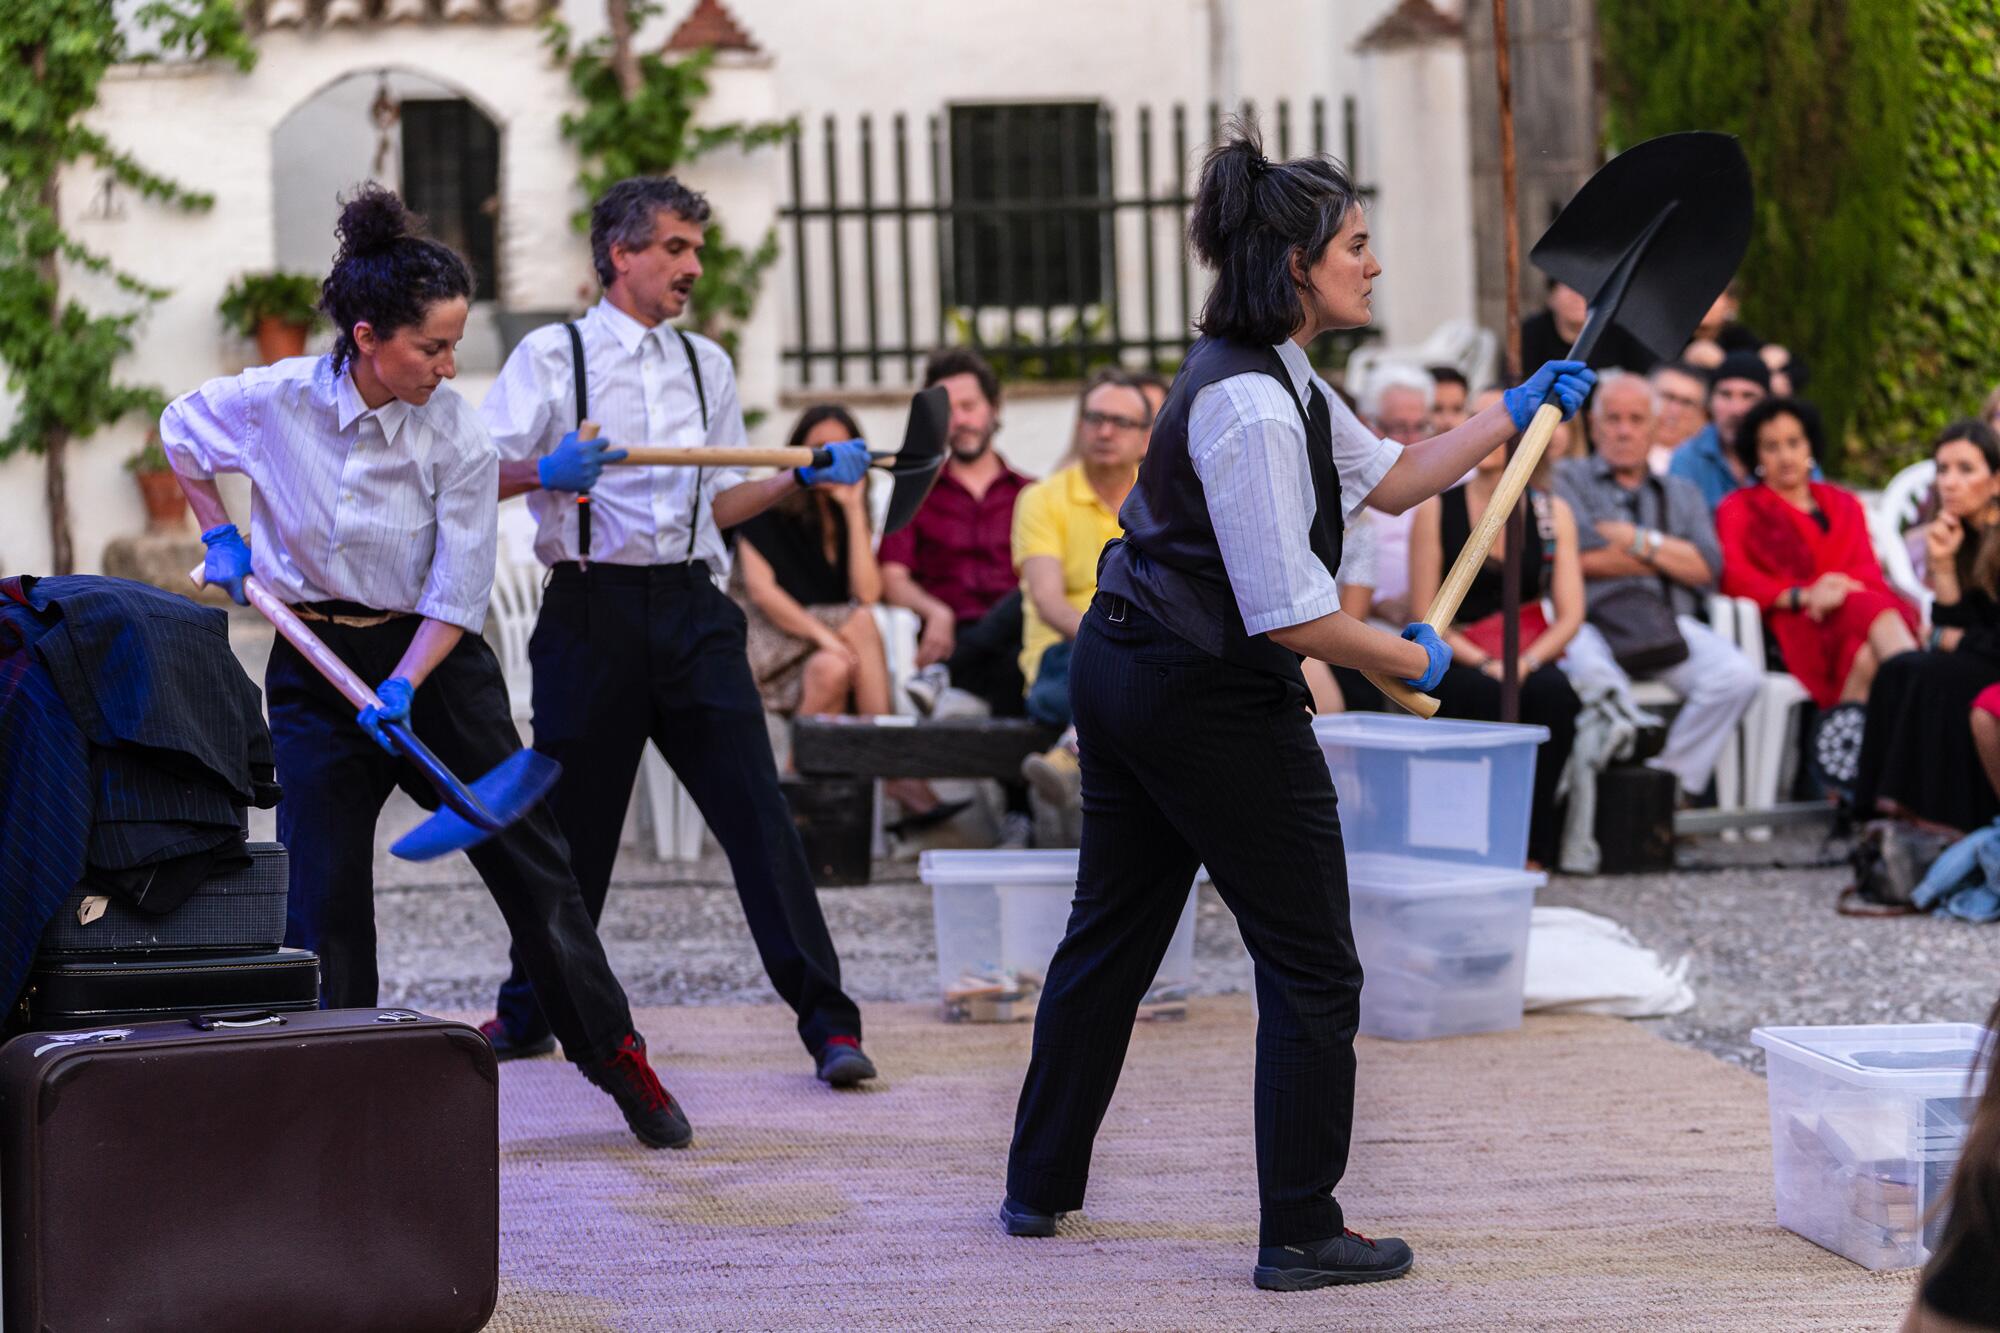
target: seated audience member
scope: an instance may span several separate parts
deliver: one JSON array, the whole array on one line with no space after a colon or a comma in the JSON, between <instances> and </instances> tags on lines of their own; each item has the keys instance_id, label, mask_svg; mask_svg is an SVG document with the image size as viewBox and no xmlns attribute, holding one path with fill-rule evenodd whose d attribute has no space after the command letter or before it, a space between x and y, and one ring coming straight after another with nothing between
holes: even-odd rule
<instances>
[{"instance_id":1,"label":"seated audience member","mask_svg":"<svg viewBox=\"0 0 2000 1333\"><path fill-rule=\"evenodd\" d=\"M1537 366L1547 360L1567 358L1577 336L1581 333L1588 314L1588 300L1582 293L1564 283L1549 278L1545 308L1521 320L1520 365ZM1640 373L1648 371L1658 358L1615 323L1601 337L1591 362L1600 369L1614 367Z\"/></svg>"},{"instance_id":2,"label":"seated audience member","mask_svg":"<svg viewBox=\"0 0 2000 1333\"><path fill-rule=\"evenodd\" d=\"M1683 361L1661 363L1647 376L1654 390L1656 405L1653 438L1648 457L1649 469L1656 475L1666 475L1676 449L1695 435L1707 424L1707 404L1709 381L1707 373Z\"/></svg>"},{"instance_id":3,"label":"seated audience member","mask_svg":"<svg viewBox=\"0 0 2000 1333\"><path fill-rule=\"evenodd\" d=\"M1974 738L1984 732L2000 743L2000 718L1977 703L2000 679L2000 500L2000 438L1982 422L1968 419L1947 426L1935 444L1937 514L1924 529L1933 626L1926 650L1898 655L1881 663L1871 689L1855 793L1856 808L1864 813L1899 813L1968 833L1992 821L2000 810L1993 786L1980 780L1983 751Z\"/></svg>"},{"instance_id":4,"label":"seated audience member","mask_svg":"<svg viewBox=\"0 0 2000 1333\"><path fill-rule=\"evenodd\" d=\"M945 386L951 401L947 462L934 488L908 527L884 537L879 552L885 601L915 611L921 620L916 677L908 687L917 705L927 713L947 686L956 686L984 700L994 716L1021 716L1025 686L1019 667L1022 615L1019 585L1012 559L1011 536L1016 499L1032 480L1009 467L992 443L999 427L1000 388L998 378L979 354L961 347L934 352L926 365L924 384Z\"/></svg>"},{"instance_id":5,"label":"seated audience member","mask_svg":"<svg viewBox=\"0 0 2000 1333\"><path fill-rule=\"evenodd\" d=\"M1723 553L1723 592L1756 600L1778 642L1787 668L1823 710L1844 702L1865 701L1880 663L1915 647L1916 613L1883 581L1860 501L1851 493L1813 478L1815 462L1824 445L1820 414L1810 405L1795 399L1765 399L1743 416L1734 437L1739 464L1754 482L1726 496L1715 515Z\"/></svg>"},{"instance_id":6,"label":"seated audience member","mask_svg":"<svg viewBox=\"0 0 2000 1333\"><path fill-rule=\"evenodd\" d=\"M844 485L824 485L799 492L736 528L735 597L745 614L747 657L765 710L781 714L893 713L885 651L871 609L881 599L881 576L872 545L865 481ZM804 411L792 431L788 446L810 448L861 437L858 425L842 407L821 404ZM910 820L928 822L944 807L924 781L898 780L885 784L884 792L903 807Z\"/></svg>"},{"instance_id":7,"label":"seated audience member","mask_svg":"<svg viewBox=\"0 0 2000 1333\"><path fill-rule=\"evenodd\" d=\"M1685 701L1668 731L1664 750L1649 763L1674 774L1685 795L1706 789L1725 741L1761 687L1761 674L1735 645L1697 618L1703 595L1716 585L1722 558L1709 509L1699 492L1681 478L1652 476L1646 460L1655 425L1655 390L1645 379L1612 369L1601 376L1591 404L1594 457L1566 460L1557 468L1557 490L1574 512L1588 607L1586 618L1561 663L1578 687L1595 680L1623 688L1635 676L1663 681ZM1650 647L1656 659L1681 655L1679 661L1628 670L1618 659L1644 659Z\"/></svg>"},{"instance_id":8,"label":"seated audience member","mask_svg":"<svg viewBox=\"0 0 2000 1333\"><path fill-rule=\"evenodd\" d=\"M1736 445L1738 426L1747 412L1769 395L1770 376L1768 367L1753 353L1732 353L1718 365L1712 376L1707 396L1709 423L1675 449L1668 473L1693 483L1701 492L1712 511L1728 495L1751 481L1751 473Z\"/></svg>"},{"instance_id":9,"label":"seated audience member","mask_svg":"<svg viewBox=\"0 0 2000 1333\"><path fill-rule=\"evenodd\" d=\"M2000 1327L2000 1232L2000 1069L1995 1068L1996 1042L2000 1042L2000 1004L1996 1004L1985 1021L1977 1067L1985 1071L1985 1086L1971 1110L1956 1166L1946 1187L1941 1234L1919 1278L1911 1306L1897 1333L1990 1333Z\"/></svg>"},{"instance_id":10,"label":"seated audience member","mask_svg":"<svg viewBox=\"0 0 2000 1333\"><path fill-rule=\"evenodd\" d=\"M1429 422L1429 434L1434 436L1455 428L1469 418L1470 385L1462 372L1450 365L1433 365L1426 370L1433 384L1433 394Z\"/></svg>"},{"instance_id":11,"label":"seated audience member","mask_svg":"<svg viewBox=\"0 0 2000 1333\"><path fill-rule=\"evenodd\" d=\"M1740 307L1740 288L1737 280L1732 278L1705 313L1691 336L1691 341L1713 342L1725 354L1736 352L1756 353L1765 345L1762 339L1738 322Z\"/></svg>"},{"instance_id":12,"label":"seated audience member","mask_svg":"<svg viewBox=\"0 0 2000 1333\"><path fill-rule=\"evenodd\" d=\"M1164 402L1170 387L1170 378L1156 371L1143 370L1129 373L1129 377L1138 385L1145 397L1148 409L1148 441L1150 442L1151 427L1150 422L1156 419L1161 406Z\"/></svg>"},{"instance_id":13,"label":"seated audience member","mask_svg":"<svg viewBox=\"0 0 2000 1333\"><path fill-rule=\"evenodd\" d=\"M1153 420L1144 390L1135 378L1119 370L1100 371L1084 390L1071 447L1056 472L1024 489L1015 506L1011 553L1019 574L1024 605L1020 670L1028 684L1024 706L1029 716L1064 733L1055 748L1023 761L1023 774L1044 798L1061 809L1077 806L1080 785L1068 692L1069 657L1081 618L1096 593L1097 562L1105 546L1123 533L1117 515L1136 479Z\"/></svg>"},{"instance_id":14,"label":"seated audience member","mask_svg":"<svg viewBox=\"0 0 2000 1333\"><path fill-rule=\"evenodd\" d=\"M1407 446L1429 438L1428 424L1435 391L1430 376L1410 364L1386 363L1375 371L1365 391L1363 420L1380 435ZM1376 530L1374 617L1397 624L1415 617L1407 615L1409 582L1409 536L1415 513L1414 509L1396 515L1372 510L1371 517Z\"/></svg>"},{"instance_id":15,"label":"seated audience member","mask_svg":"<svg viewBox=\"0 0 2000 1333\"><path fill-rule=\"evenodd\" d=\"M1345 525L1341 556L1335 579L1341 610L1357 620L1368 620L1374 593L1377 527L1382 518L1364 507ZM1387 704L1379 690L1358 671L1307 657L1300 664L1311 693L1314 713L1331 714L1346 711L1380 711Z\"/></svg>"},{"instance_id":16,"label":"seated audience member","mask_svg":"<svg viewBox=\"0 0 2000 1333\"><path fill-rule=\"evenodd\" d=\"M1584 619L1585 597L1575 522L1568 504L1542 488L1529 488L1530 515L1519 564L1520 592L1519 637L1520 721L1547 726L1551 735L1537 753L1528 855L1547 867L1557 863L1563 822L1555 794L1573 742L1579 700L1557 663ZM1434 694L1440 701L1439 716L1498 721L1501 715L1503 563L1507 532L1503 529L1444 637L1453 649L1453 662ZM1493 449L1464 484L1418 505L1410 542L1410 597L1413 608L1428 606L1448 569L1479 522L1506 466L1506 447ZM1554 604L1554 621L1543 612L1544 596Z\"/></svg>"}]
</instances>

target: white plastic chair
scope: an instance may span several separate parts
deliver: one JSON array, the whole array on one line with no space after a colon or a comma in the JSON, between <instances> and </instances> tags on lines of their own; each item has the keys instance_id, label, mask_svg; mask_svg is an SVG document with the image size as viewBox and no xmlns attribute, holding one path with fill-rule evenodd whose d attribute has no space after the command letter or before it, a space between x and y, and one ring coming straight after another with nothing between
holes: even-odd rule
<instances>
[{"instance_id":1,"label":"white plastic chair","mask_svg":"<svg viewBox=\"0 0 2000 1333\"><path fill-rule=\"evenodd\" d=\"M1748 712L1744 720L1732 729L1718 757L1715 773L1717 809L1736 810L1744 806L1745 784L1744 742ZM1669 706L1680 702L1681 696L1666 683L1655 679L1632 682L1632 699L1642 707ZM1717 594L1709 597L1708 612L1711 627L1734 643L1738 637L1737 615L1731 598ZM1756 662L1761 665L1761 652Z\"/></svg>"},{"instance_id":2,"label":"white plastic chair","mask_svg":"<svg viewBox=\"0 0 2000 1333\"><path fill-rule=\"evenodd\" d=\"M1904 534L1915 522L1935 483L1935 462L1927 458L1901 469L1872 503L1864 505L1875 553L1891 586L1917 603L1924 619L1928 622L1933 596L1916 571Z\"/></svg>"}]
</instances>

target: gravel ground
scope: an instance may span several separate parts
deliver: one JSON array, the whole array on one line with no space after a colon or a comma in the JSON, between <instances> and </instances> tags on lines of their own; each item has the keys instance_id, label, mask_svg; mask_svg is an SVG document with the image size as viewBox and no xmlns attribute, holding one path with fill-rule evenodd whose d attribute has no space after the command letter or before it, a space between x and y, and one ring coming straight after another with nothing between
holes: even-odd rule
<instances>
[{"instance_id":1,"label":"gravel ground","mask_svg":"<svg viewBox=\"0 0 2000 1333\"><path fill-rule=\"evenodd\" d=\"M1667 960L1687 955L1698 1004L1683 1015L1646 1022L1667 1037L1761 1071L1763 1055L1749 1044L1749 1031L1759 1025L1982 1020L2000 986L2000 930L1930 917L1855 920L1832 911L1846 874L1817 835L1796 835L1766 843L1701 842L1682 849L1683 868L1668 874L1589 878L1556 876L1539 902L1580 908L1616 919ZM609 953L635 1004L756 1002L773 999L719 855L692 866L664 866L628 849L606 911L604 931ZM460 857L422 868L386 861L379 867L377 905L385 1002L472 1009L486 1005L505 966L505 933L497 912ZM909 864L883 863L868 887L823 890L822 898L850 990L862 1001L928 1000L937 994L930 895ZM1206 888L1197 914L1196 985L1200 993L1240 992L1249 984L1249 967L1232 917Z\"/></svg>"}]
</instances>

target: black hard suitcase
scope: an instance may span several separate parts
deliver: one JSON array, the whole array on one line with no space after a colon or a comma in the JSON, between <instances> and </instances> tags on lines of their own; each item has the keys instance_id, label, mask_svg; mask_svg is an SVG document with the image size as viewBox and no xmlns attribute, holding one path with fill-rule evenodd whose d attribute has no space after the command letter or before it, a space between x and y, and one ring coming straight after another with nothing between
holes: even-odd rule
<instances>
[{"instance_id":1,"label":"black hard suitcase","mask_svg":"<svg viewBox=\"0 0 2000 1333\"><path fill-rule=\"evenodd\" d=\"M317 955L307 950L278 948L255 954L80 956L37 956L8 1026L9 1031L55 1030L186 1018L210 1011L251 1008L288 1012L318 1007L319 972Z\"/></svg>"},{"instance_id":2,"label":"black hard suitcase","mask_svg":"<svg viewBox=\"0 0 2000 1333\"><path fill-rule=\"evenodd\" d=\"M37 946L41 954L180 951L268 951L284 942L289 865L285 848L279 843L249 843L246 848L252 860L249 867L213 877L202 884L177 908L163 915L151 915L79 885L49 925Z\"/></svg>"},{"instance_id":3,"label":"black hard suitcase","mask_svg":"<svg viewBox=\"0 0 2000 1333\"><path fill-rule=\"evenodd\" d=\"M188 1021L140 1025L118 1039L101 1033L27 1034L0 1048L0 1227L4 1227L4 1308L7 1333L85 1328L253 1333L381 1330L399 1333L479 1329L494 1311L498 1276L497 1076L492 1050L476 1029L403 1010L321 1010L234 1019L243 1026L205 1030Z\"/></svg>"}]
</instances>

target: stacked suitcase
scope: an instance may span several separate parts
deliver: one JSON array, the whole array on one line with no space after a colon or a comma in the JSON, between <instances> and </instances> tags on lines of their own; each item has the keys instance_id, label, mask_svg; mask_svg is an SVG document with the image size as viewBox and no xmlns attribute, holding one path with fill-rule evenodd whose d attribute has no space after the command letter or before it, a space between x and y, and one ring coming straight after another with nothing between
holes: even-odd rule
<instances>
[{"instance_id":1,"label":"stacked suitcase","mask_svg":"<svg viewBox=\"0 0 2000 1333\"><path fill-rule=\"evenodd\" d=\"M64 1328L201 1329L208 1333L326 1330L472 1330L490 1319L498 1289L498 1074L491 1048L477 1029L404 1010L318 1010L318 959L309 951L283 948L288 870L282 846L251 843L251 866L210 879L174 911L155 918L79 889L46 931L0 1050L0 1324L6 1332Z\"/></svg>"},{"instance_id":2,"label":"stacked suitcase","mask_svg":"<svg viewBox=\"0 0 2000 1333\"><path fill-rule=\"evenodd\" d=\"M280 948L285 932L288 865L285 849L276 843L250 843L250 866L210 878L173 912L154 917L79 885L44 933L26 985L6 1026L9 1032L56 1030L197 1016L204 1013L239 1010L301 1011L317 1006L318 964L312 952Z\"/></svg>"}]
</instances>

